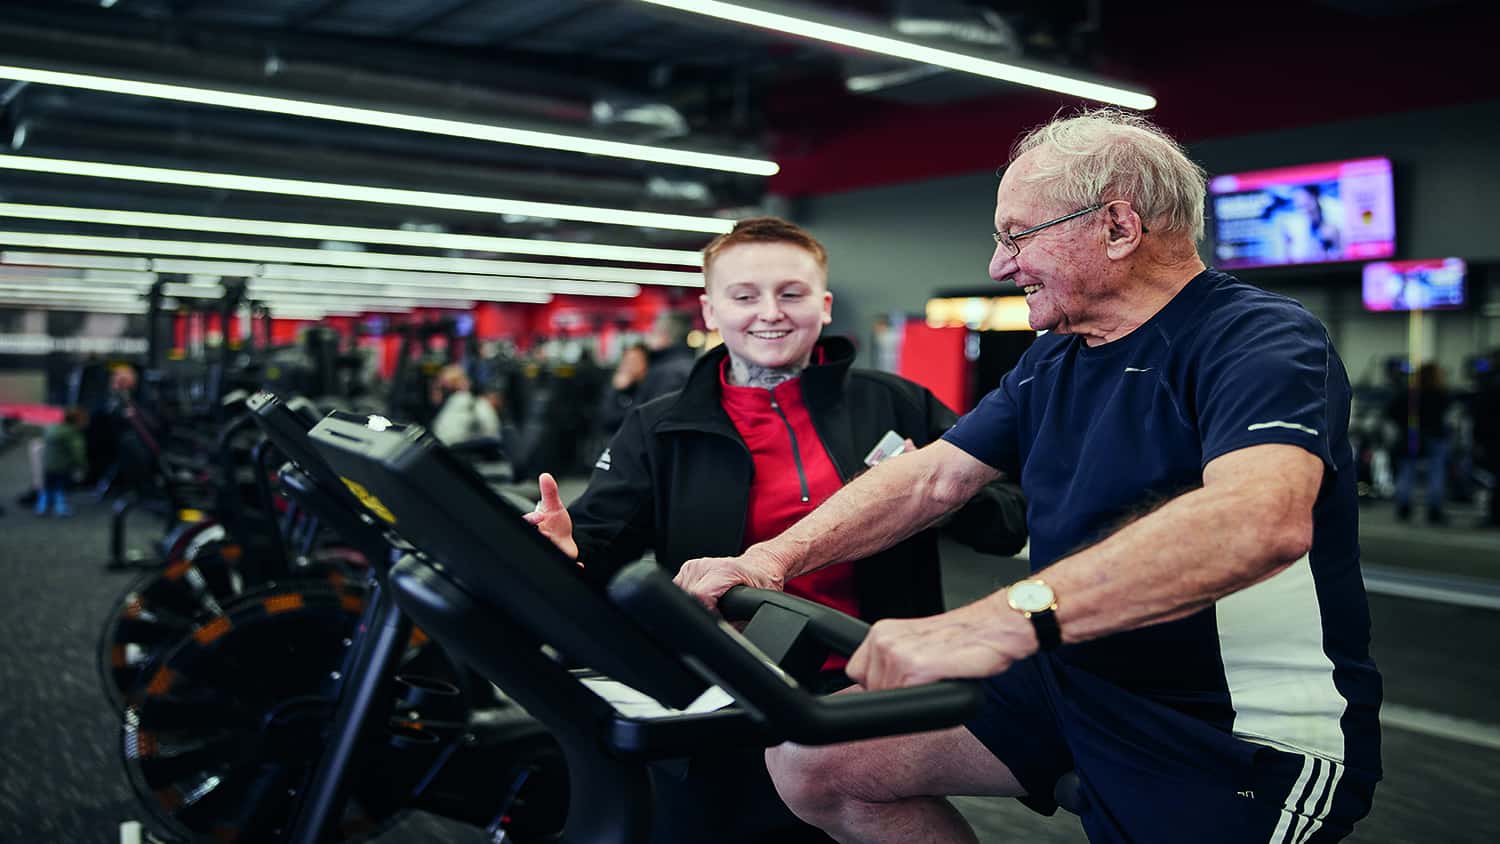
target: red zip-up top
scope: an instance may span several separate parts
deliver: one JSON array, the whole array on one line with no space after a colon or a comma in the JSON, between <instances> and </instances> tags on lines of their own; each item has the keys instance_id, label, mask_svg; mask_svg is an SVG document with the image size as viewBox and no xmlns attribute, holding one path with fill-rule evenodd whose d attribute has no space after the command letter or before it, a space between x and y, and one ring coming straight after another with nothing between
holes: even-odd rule
<instances>
[{"instance_id":1,"label":"red zip-up top","mask_svg":"<svg viewBox=\"0 0 1500 844\"><path fill-rule=\"evenodd\" d=\"M722 405L753 458L753 473L743 547L775 537L818 506L843 485L839 473L817 433L802 396L800 379L791 379L771 389L730 385L727 358L720 371ZM787 581L786 592L824 604L855 617L860 617L852 566L842 562ZM824 670L842 669L847 660L830 656Z\"/></svg>"}]
</instances>

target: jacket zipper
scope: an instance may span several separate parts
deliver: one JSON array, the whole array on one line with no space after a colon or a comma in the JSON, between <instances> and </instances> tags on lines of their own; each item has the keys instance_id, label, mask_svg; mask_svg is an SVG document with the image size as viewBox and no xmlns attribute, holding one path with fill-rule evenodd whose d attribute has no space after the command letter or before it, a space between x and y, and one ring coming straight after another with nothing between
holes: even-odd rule
<instances>
[{"instance_id":1,"label":"jacket zipper","mask_svg":"<svg viewBox=\"0 0 1500 844\"><path fill-rule=\"evenodd\" d=\"M789 435L793 451L793 456L798 475L801 492L801 503L809 503L810 495L808 482L800 456L800 450L795 432L778 401L772 396L771 405L783 422Z\"/></svg>"}]
</instances>

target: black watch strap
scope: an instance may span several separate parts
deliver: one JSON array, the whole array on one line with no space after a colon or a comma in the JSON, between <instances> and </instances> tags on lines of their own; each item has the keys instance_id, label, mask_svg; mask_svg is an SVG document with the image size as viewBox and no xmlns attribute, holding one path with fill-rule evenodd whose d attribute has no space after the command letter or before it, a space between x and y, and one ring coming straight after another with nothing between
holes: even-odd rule
<instances>
[{"instance_id":1,"label":"black watch strap","mask_svg":"<svg viewBox=\"0 0 1500 844\"><path fill-rule=\"evenodd\" d=\"M1033 625L1041 651L1053 651L1061 645L1061 633L1054 611L1050 609L1028 613L1027 616Z\"/></svg>"}]
</instances>

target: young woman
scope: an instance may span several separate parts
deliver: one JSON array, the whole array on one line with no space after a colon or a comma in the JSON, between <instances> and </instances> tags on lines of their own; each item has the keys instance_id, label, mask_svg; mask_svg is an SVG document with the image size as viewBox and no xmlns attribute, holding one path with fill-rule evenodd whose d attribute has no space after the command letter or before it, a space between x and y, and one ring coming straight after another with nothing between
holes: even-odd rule
<instances>
[{"instance_id":1,"label":"young woman","mask_svg":"<svg viewBox=\"0 0 1500 844\"><path fill-rule=\"evenodd\" d=\"M937 439L957 417L924 387L888 373L852 368L853 346L845 339L820 337L832 317L826 251L808 232L780 218L744 219L704 249L705 292L700 299L706 324L720 333L724 343L697 360L683 389L633 408L598 460L587 490L570 508L564 508L551 475L540 476L542 501L527 519L583 567L585 577L603 584L621 567L653 549L659 563L674 572L690 558L736 555L755 542L777 535L866 468L865 458L890 432L918 447ZM936 529L928 529L874 557L824 568L787 584L786 590L870 621L888 617L917 617L943 612ZM706 828L719 830L717 840L757 840L767 827L743 825L752 796L778 804L758 752L692 760L693 777L658 791L664 802L657 812L673 830L657 829L656 840L697 840ZM977 550L1001 555L1015 554L1026 542L1024 503L1016 486L999 482L983 490L941 528ZM825 666L832 687L842 678L842 660Z\"/></svg>"}]
</instances>

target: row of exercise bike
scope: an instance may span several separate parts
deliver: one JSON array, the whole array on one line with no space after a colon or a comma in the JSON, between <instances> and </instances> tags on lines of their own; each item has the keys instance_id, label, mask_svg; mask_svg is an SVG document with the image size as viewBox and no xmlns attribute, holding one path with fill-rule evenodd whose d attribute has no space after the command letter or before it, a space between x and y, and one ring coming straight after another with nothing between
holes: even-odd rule
<instances>
[{"instance_id":1,"label":"row of exercise bike","mask_svg":"<svg viewBox=\"0 0 1500 844\"><path fill-rule=\"evenodd\" d=\"M131 494L117 504L111 556L123 558L125 515L143 508L169 517L153 559L133 561L146 569L117 599L101 633L98 658L105 695L122 716L122 752L128 777L158 836L171 840L287 841L342 699L362 684L381 699L368 705L382 712L383 725L357 735L360 763L339 782L341 808L315 840L359 840L380 833L409 808L430 811L484 827L494 839L539 840L560 829L567 791L533 776L546 767L555 779L557 750L546 732L407 622L385 665L358 664L355 657L371 632L372 595L392 562L393 542L351 503L292 468L270 434L304 439L319 415L307 400L281 401L267 394L246 401L219 434L213 456L191 472L152 444L152 459L159 461L154 495Z\"/></svg>"},{"instance_id":2,"label":"row of exercise bike","mask_svg":"<svg viewBox=\"0 0 1500 844\"><path fill-rule=\"evenodd\" d=\"M695 756L744 753L785 741L820 744L958 725L978 707L977 687L957 680L886 692L818 697L806 685L828 652L851 653L868 630L861 621L780 593L737 588L720 605L724 618L748 621L741 636L691 600L650 560L627 567L601 592L519 516L531 503L484 480L469 461L422 430L376 416L321 412L306 401L261 393L247 398L220 432L211 470L176 476L161 455L155 493L169 515L155 562L120 596L100 634L99 659L104 691L120 712L123 765L155 835L165 840L339 842L374 838L414 809L472 824L492 841L642 842L646 841L827 840L789 815L747 805L739 815L677 824L669 796ZM601 689L601 674L662 704L658 712L623 714ZM714 685L726 692L727 707L691 709Z\"/></svg>"}]
</instances>

